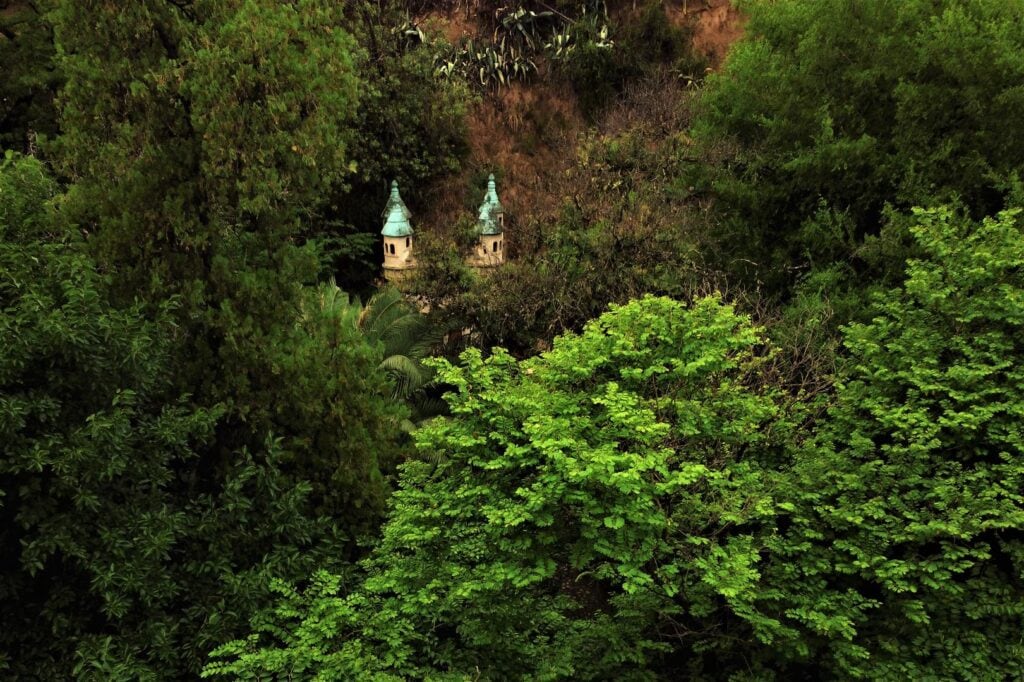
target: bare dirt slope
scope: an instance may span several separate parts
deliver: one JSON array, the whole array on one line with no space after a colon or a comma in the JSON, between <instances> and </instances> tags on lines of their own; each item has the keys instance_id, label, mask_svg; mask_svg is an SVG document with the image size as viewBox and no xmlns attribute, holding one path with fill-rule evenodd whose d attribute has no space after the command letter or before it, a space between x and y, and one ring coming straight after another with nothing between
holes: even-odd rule
<instances>
[{"instance_id":1,"label":"bare dirt slope","mask_svg":"<svg viewBox=\"0 0 1024 682\"><path fill-rule=\"evenodd\" d=\"M669 11L674 20L694 26L694 47L705 55L713 67L720 66L730 46L741 37L743 32L744 18L729 0L687 0L681 3L677 0L673 0Z\"/></svg>"},{"instance_id":2,"label":"bare dirt slope","mask_svg":"<svg viewBox=\"0 0 1024 682\"><path fill-rule=\"evenodd\" d=\"M461 172L434 188L427 213L420 216L420 223L432 231L446 231L475 206L483 192L481 178L495 170L501 177L501 197L514 221L544 221L556 215L567 199L551 189L554 180L568 174L571 167L576 164L578 143L589 127L568 84L539 78L528 84L517 83L496 93L485 94L471 109L468 122L470 152ZM673 22L693 27L694 46L706 56L712 69L719 67L730 45L743 34L743 17L728 0L665 0L666 11ZM453 43L464 37L478 37L490 31L477 21L472 13L461 7L446 14L432 13L421 21ZM633 5L632 0L609 3L617 21L628 21ZM510 234L510 247L515 248L515 236Z\"/></svg>"}]
</instances>

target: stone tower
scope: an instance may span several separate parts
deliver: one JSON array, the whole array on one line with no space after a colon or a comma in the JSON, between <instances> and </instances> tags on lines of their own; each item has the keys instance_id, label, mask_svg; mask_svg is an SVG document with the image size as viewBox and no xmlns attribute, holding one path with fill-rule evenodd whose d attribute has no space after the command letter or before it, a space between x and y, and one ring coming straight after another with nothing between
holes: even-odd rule
<instances>
[{"instance_id":1,"label":"stone tower","mask_svg":"<svg viewBox=\"0 0 1024 682\"><path fill-rule=\"evenodd\" d=\"M413 257L412 240L413 231L410 221L411 214L400 197L397 181L393 181L391 187L391 193L384 211L384 221L382 230L384 254L384 275L389 280L396 280L401 278L405 273L416 265Z\"/></svg>"},{"instance_id":2,"label":"stone tower","mask_svg":"<svg viewBox=\"0 0 1024 682\"><path fill-rule=\"evenodd\" d=\"M504 246L503 241L504 219L504 212L496 191L496 183L493 173L488 178L488 184L484 199L480 207L476 229L478 240L470 264L477 267L492 267L500 265L504 262Z\"/></svg>"}]
</instances>

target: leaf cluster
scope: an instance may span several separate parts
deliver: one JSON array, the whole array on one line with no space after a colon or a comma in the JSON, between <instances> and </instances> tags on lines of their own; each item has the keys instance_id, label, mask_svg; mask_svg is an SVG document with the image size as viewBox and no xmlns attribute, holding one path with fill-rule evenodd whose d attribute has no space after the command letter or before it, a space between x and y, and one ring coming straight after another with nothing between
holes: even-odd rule
<instances>
[{"instance_id":1,"label":"leaf cluster","mask_svg":"<svg viewBox=\"0 0 1024 682\"><path fill-rule=\"evenodd\" d=\"M61 223L57 187L36 159L11 156L0 165L0 191L6 209L0 215L0 370L0 543L5 561L0 569L0 616L6 625L0 638L0 666L13 678L159 679L196 673L210 645L228 637L267 601L270 576L304 575L344 547L334 523L309 512L310 484L286 475L288 454L269 434L259 448L238 450L223 465L212 457L218 431L224 428L227 410L223 404L199 405L173 387L174 299L167 300L154 315L138 303L124 307L111 303L111 278L97 267L78 238Z\"/></svg>"},{"instance_id":2,"label":"leaf cluster","mask_svg":"<svg viewBox=\"0 0 1024 682\"><path fill-rule=\"evenodd\" d=\"M520 362L501 349L464 352L459 365L437 362L451 414L415 432L420 452L445 455L404 464L380 543L364 563L366 578L356 587L321 573L305 594L288 587L276 610L246 639L221 647L207 675L318 675L323 678L528 679L1007 679L1019 673L1021 660L1024 442L1020 428L1024 399L1020 327L1024 319L1024 233L1017 210L977 223L949 208L916 211L909 227L919 255L909 261L903 284L876 294L871 321L847 326L832 403L824 414L789 399L770 373L772 349L759 329L715 297L688 306L652 296L613 309L538 357Z\"/></svg>"},{"instance_id":3,"label":"leaf cluster","mask_svg":"<svg viewBox=\"0 0 1024 682\"><path fill-rule=\"evenodd\" d=\"M749 17L746 38L733 48L722 71L710 80L698 132L707 144L718 145L723 137L735 141L734 152L707 172L724 209L734 217L736 229L725 233L719 251L732 260L731 271L749 282L759 280L770 293L787 293L809 262L842 262L855 257L865 235L878 235L886 204L904 212L912 207L959 201L976 220L1001 210L1020 171L1024 140L1020 116L1024 45L1019 27L1024 17L1024 4L1016 0L972 2L918 0L861 3L842 0L763 2L756 0L742 4ZM852 241L837 254L827 255L808 226L823 205L850 221ZM752 272L741 266L755 262Z\"/></svg>"}]
</instances>

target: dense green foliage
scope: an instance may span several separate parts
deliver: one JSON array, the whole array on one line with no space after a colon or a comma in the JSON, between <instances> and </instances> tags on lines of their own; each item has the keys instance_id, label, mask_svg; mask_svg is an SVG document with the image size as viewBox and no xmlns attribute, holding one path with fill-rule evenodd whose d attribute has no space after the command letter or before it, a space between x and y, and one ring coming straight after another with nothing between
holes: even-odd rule
<instances>
[{"instance_id":1,"label":"dense green foliage","mask_svg":"<svg viewBox=\"0 0 1024 682\"><path fill-rule=\"evenodd\" d=\"M231 400L233 409L246 421L270 423L275 411L265 394L272 389L273 337L298 304L302 284L316 276L315 253L299 243L301 218L312 211L326 185L341 181L350 170L345 150L358 86L353 59L354 42L344 31L327 31L333 10L306 2L304 10L280 3L207 3L185 10L166 2L136 3L128 10L104 3L64 3L54 15L63 68L70 82L61 95L61 132L54 153L64 174L77 179L69 189L65 208L70 219L93 234L89 244L102 265L116 269L125 293L181 294L183 331L191 337L180 379L202 400ZM286 38L304 27L305 45ZM275 62L274 72L259 66Z\"/></svg>"},{"instance_id":2,"label":"dense green foliage","mask_svg":"<svg viewBox=\"0 0 1024 682\"><path fill-rule=\"evenodd\" d=\"M309 618L290 631L284 652L273 648L241 659L232 671L263 670L296 674L316 670L335 680L383 671L417 679L449 669L463 674L477 668L486 677L615 677L644 666L664 648L653 634L658 627L687 627L695 610L711 621L719 598L734 595L750 581L760 545L758 520L773 513L769 481L757 459L769 460L785 429L777 397L760 377L759 334L746 320L713 298L688 309L667 299L648 298L614 310L588 325L581 335L558 338L553 351L520 363L499 350L485 360L476 349L463 353L461 368L443 362L439 375L455 389L447 397L452 414L416 432L417 446L423 453L444 452L443 463L406 463L383 539L366 565L370 574L361 593L346 601L328 592L314 592ZM321 587L336 589L336 582L324 578Z\"/></svg>"},{"instance_id":3,"label":"dense green foliage","mask_svg":"<svg viewBox=\"0 0 1024 682\"><path fill-rule=\"evenodd\" d=\"M236 631L266 600L270 576L302 577L318 566L338 567L358 553L357 539L374 532L387 492L386 472L400 456L404 410L389 399L386 377L377 369L378 351L302 285L315 281L319 254L302 222L322 213L324 195L356 171L347 149L354 137L361 51L333 3L135 3L128 9L106 3L56 3L50 14L61 74L68 80L59 97L60 133L47 150L67 187L52 184L61 210L47 214L58 237L37 269L16 270L25 260L46 196L21 181L23 163L5 166L4 202L26 208L5 216L4 282L31 288L4 306L11 338L23 337L37 356L9 356L14 373L3 389L12 401L31 388L48 407L48 422L12 423L10 437L24 439L25 453L40 451L40 475L13 450L2 490L26 495L7 512L27 529L5 538L11 605L27 623L4 655L27 671L37 666L57 678L78 674L183 677L196 672L207 650ZM115 431L90 445L82 431L95 422ZM35 309L71 316L66 331L44 317L27 315ZM93 507L87 515L70 506L76 488ZM75 461L74 439L84 440L81 466L68 468L65 457ZM20 552L22 539L46 548ZM51 498L49 479L64 475ZM50 619L32 617L45 607Z\"/></svg>"},{"instance_id":4,"label":"dense green foliage","mask_svg":"<svg viewBox=\"0 0 1024 682\"><path fill-rule=\"evenodd\" d=\"M61 76L54 64L54 48L51 28L46 20L45 12L49 4L48 0L39 2L7 2L0 11L0 63L3 67L4 76L0 81L0 150L9 149L21 152L38 151L41 138L56 133L56 113L52 102Z\"/></svg>"},{"instance_id":5,"label":"dense green foliage","mask_svg":"<svg viewBox=\"0 0 1024 682\"><path fill-rule=\"evenodd\" d=\"M1019 532L1024 520L1024 443L1020 428L1024 399L1020 327L1024 319L1024 234L1015 211L979 225L942 210L918 213L912 231L924 256L909 263L905 284L876 297L873 322L846 329L847 358L833 405L819 420L803 421L776 387L763 337L749 322L713 298L690 306L650 297L611 311L538 358L518 362L499 349L485 360L475 349L463 354L461 366L439 365L452 414L416 432L422 454L443 452L443 461L406 463L381 541L363 567L368 575L360 588L346 596L338 579L321 573L305 595L283 586L283 602L249 639L223 647L207 673L282 677L318 674L325 679L367 678L531 679L764 678L1007 679L1020 670L1024 550Z\"/></svg>"},{"instance_id":6,"label":"dense green foliage","mask_svg":"<svg viewBox=\"0 0 1024 682\"><path fill-rule=\"evenodd\" d=\"M794 503L773 552L778 554L766 576L775 590L761 597L787 626L777 648L796 659L819 659L829 676L877 679L1011 679L1020 672L1024 654L1019 634L1024 626L1024 436L1021 429L1024 412L1024 229L1017 209L977 224L944 209L917 213L911 231L922 255L908 262L905 285L876 295L871 307L872 321L846 329L847 369L835 403L812 444L797 455L787 496ZM791 640L790 622L807 634Z\"/></svg>"},{"instance_id":7,"label":"dense green foliage","mask_svg":"<svg viewBox=\"0 0 1024 682\"><path fill-rule=\"evenodd\" d=\"M14 679L401 679L1016 680L1024 664L1024 189L1024 5L1021 0L740 0L744 35L707 81L695 31L712 40L725 8L650 0L382 0L14 0L0 7L0 631L0 675ZM399 180L414 215L415 274L381 287L380 214L391 179ZM507 261L499 268L470 267L479 184L493 172L502 191Z\"/></svg>"},{"instance_id":8,"label":"dense green foliage","mask_svg":"<svg viewBox=\"0 0 1024 682\"><path fill-rule=\"evenodd\" d=\"M958 199L978 218L998 211L1024 168L1024 123L1018 113L1023 105L1024 4L1017 0L968 2L921 0L883 0L872 2L783 0L777 3L754 0L742 4L749 14L748 38L737 45L708 91L701 134L712 145L723 136L733 139L736 151L709 179L735 213L736 231L730 232L722 247L761 266L751 273L778 287L787 281L781 272L789 266L848 258L865 234L877 233L882 208L889 203L903 209ZM831 230L816 217L820 203L847 218L849 230Z\"/></svg>"},{"instance_id":9,"label":"dense green foliage","mask_svg":"<svg viewBox=\"0 0 1024 682\"><path fill-rule=\"evenodd\" d=\"M237 452L228 463L210 459L210 446L227 410L221 405L197 406L173 387L170 359L175 338L171 300L149 321L140 305L117 307L109 302L110 278L101 274L73 233L65 228L54 205L56 186L37 161L9 159L0 169L0 194L5 200L0 219L0 337L5 351L0 359L0 512L4 560L0 579L5 627L0 644L0 664L16 677L63 679L74 675L100 679L159 678L198 668L206 650L239 627L265 601L270 576L304 575L342 548L343 529L329 518L310 513L310 483L281 471L290 454L269 433L260 448ZM365 375L370 367L356 368L357 346L351 345L335 368Z\"/></svg>"}]
</instances>

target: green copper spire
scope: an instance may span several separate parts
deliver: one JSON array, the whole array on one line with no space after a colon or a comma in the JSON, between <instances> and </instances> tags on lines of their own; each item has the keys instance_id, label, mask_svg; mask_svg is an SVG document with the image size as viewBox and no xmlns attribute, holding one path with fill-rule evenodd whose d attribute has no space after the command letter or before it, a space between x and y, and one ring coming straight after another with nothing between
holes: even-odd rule
<instances>
[{"instance_id":1,"label":"green copper spire","mask_svg":"<svg viewBox=\"0 0 1024 682\"><path fill-rule=\"evenodd\" d=\"M391 193L385 208L385 216L383 228L381 234L386 237L404 237L411 236L413 232L409 219L411 214L400 197L397 181L393 181L391 187Z\"/></svg>"},{"instance_id":2,"label":"green copper spire","mask_svg":"<svg viewBox=\"0 0 1024 682\"><path fill-rule=\"evenodd\" d=\"M500 212L504 210L499 200L496 190L496 183L494 174L490 174L488 181L487 192L485 200L491 204L493 208Z\"/></svg>"},{"instance_id":3,"label":"green copper spire","mask_svg":"<svg viewBox=\"0 0 1024 682\"><path fill-rule=\"evenodd\" d=\"M501 234L503 230L501 218L504 211L497 194L495 178L493 174L489 175L487 191L479 210L477 229L479 235L494 235Z\"/></svg>"}]
</instances>

